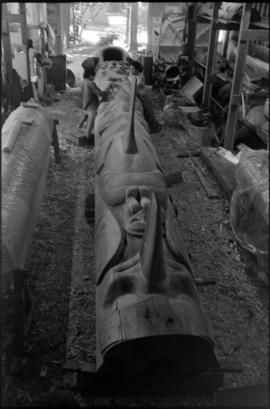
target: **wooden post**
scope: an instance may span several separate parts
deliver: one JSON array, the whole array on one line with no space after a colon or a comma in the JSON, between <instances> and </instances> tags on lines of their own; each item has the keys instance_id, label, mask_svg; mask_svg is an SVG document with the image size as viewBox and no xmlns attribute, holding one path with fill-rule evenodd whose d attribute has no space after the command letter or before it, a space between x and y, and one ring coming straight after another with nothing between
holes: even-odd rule
<instances>
[{"instance_id":1,"label":"wooden post","mask_svg":"<svg viewBox=\"0 0 270 409\"><path fill-rule=\"evenodd\" d=\"M130 25L130 4L127 5L126 14L126 43L129 44L130 36L129 37Z\"/></svg>"},{"instance_id":2,"label":"wooden post","mask_svg":"<svg viewBox=\"0 0 270 409\"><path fill-rule=\"evenodd\" d=\"M25 3L19 3L21 20L22 40L23 44L26 46L26 59L27 75L27 79L29 84L31 84L30 71L29 57L27 43L28 45L28 35L27 28L26 11L26 7Z\"/></svg>"},{"instance_id":3,"label":"wooden post","mask_svg":"<svg viewBox=\"0 0 270 409\"><path fill-rule=\"evenodd\" d=\"M147 34L148 36L147 49L148 54L152 49L152 4L150 1L148 4L148 21Z\"/></svg>"},{"instance_id":4,"label":"wooden post","mask_svg":"<svg viewBox=\"0 0 270 409\"><path fill-rule=\"evenodd\" d=\"M61 32L62 34L62 30L61 7L60 9L61 4L59 3L54 3L55 5L56 19L57 25L57 29L55 30L56 42L55 47L56 45L56 55L61 55L62 53L62 37Z\"/></svg>"},{"instance_id":5,"label":"wooden post","mask_svg":"<svg viewBox=\"0 0 270 409\"><path fill-rule=\"evenodd\" d=\"M214 72L215 58L217 45L218 35L218 31L216 27L216 23L218 18L219 3L213 3L213 12L211 21L210 30L209 48L207 58L207 63L205 75L203 92L202 103L203 106L208 109L210 108L212 88L212 76Z\"/></svg>"},{"instance_id":6,"label":"wooden post","mask_svg":"<svg viewBox=\"0 0 270 409\"><path fill-rule=\"evenodd\" d=\"M5 74L6 78L6 93L7 105L4 107L6 111L8 111L10 106L11 100L12 78L12 53L11 48L9 31L8 22L8 16L7 3L2 3L2 41L4 53Z\"/></svg>"},{"instance_id":7,"label":"wooden post","mask_svg":"<svg viewBox=\"0 0 270 409\"><path fill-rule=\"evenodd\" d=\"M236 99L240 96L241 90L243 73L245 65L246 60L247 44L247 40L243 36L243 30L247 30L250 24L251 8L252 3L244 3L240 28L238 39L237 53L236 58L233 77L231 94L230 97L229 108L226 125L225 132L224 147L229 150L233 150L235 134L237 125L238 108L239 104Z\"/></svg>"},{"instance_id":8,"label":"wooden post","mask_svg":"<svg viewBox=\"0 0 270 409\"><path fill-rule=\"evenodd\" d=\"M187 51L189 59L189 71L188 75L190 79L191 78L194 64L194 51L195 47L196 31L196 22L197 4L195 3L191 5L190 4L188 11L188 44L187 42L188 47Z\"/></svg>"},{"instance_id":9,"label":"wooden post","mask_svg":"<svg viewBox=\"0 0 270 409\"><path fill-rule=\"evenodd\" d=\"M130 43L129 50L132 52L137 52L137 33L138 13L138 3L131 3L130 6Z\"/></svg>"}]
</instances>

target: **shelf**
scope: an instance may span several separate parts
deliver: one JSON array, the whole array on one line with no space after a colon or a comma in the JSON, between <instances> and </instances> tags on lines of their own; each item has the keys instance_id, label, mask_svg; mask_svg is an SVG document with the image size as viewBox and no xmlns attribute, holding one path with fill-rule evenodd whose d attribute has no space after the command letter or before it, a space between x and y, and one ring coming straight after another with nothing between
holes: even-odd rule
<instances>
[{"instance_id":1,"label":"shelf","mask_svg":"<svg viewBox=\"0 0 270 409\"><path fill-rule=\"evenodd\" d=\"M214 75L219 79L223 81L224 82L226 82L226 78L225 78L224 74L220 73L215 73ZM206 68L206 66L194 58L194 63L197 64L197 65L205 70Z\"/></svg>"},{"instance_id":2,"label":"shelf","mask_svg":"<svg viewBox=\"0 0 270 409\"><path fill-rule=\"evenodd\" d=\"M231 20L219 19L218 18L215 25L217 29L222 30L235 31L239 31L240 29L240 22ZM258 22L250 23L249 28L251 30L259 30L263 29L267 31L269 30L269 21L265 20L264 21ZM197 15L197 23L206 24L210 24L212 20L212 18L208 16Z\"/></svg>"},{"instance_id":3,"label":"shelf","mask_svg":"<svg viewBox=\"0 0 270 409\"><path fill-rule=\"evenodd\" d=\"M218 19L215 25L217 29L222 30L235 31L239 31L240 27L240 23L236 21L230 20ZM206 24L210 24L212 20L212 18L208 16L197 15L197 23Z\"/></svg>"},{"instance_id":4,"label":"shelf","mask_svg":"<svg viewBox=\"0 0 270 409\"><path fill-rule=\"evenodd\" d=\"M232 150L236 129L238 108L241 104L241 93L244 89L247 94L245 87L242 83L243 70L247 54L247 45L248 41L265 41L269 40L269 20L266 18L259 22L250 22L252 3L243 3L241 21L228 20L224 18L218 18L219 10L219 3L212 3L212 16L201 15L194 6L192 18L195 23L193 29L196 30L196 24L202 24L209 25L209 38L207 63L203 64L192 56L191 60L196 68L205 73L205 78L203 91L202 104L205 109L216 106L222 112L227 113L224 144L225 148ZM239 32L239 36L237 44L237 52L233 70L234 74L232 80L230 99L221 103L214 97L212 97L212 81L226 83L227 79L226 73L220 72L216 64L216 54L217 36L218 30L225 30L227 33L225 40L223 52L223 57L225 57L225 52L228 46L229 31L235 31ZM249 96L249 101L256 101L263 100L264 96L258 93ZM256 73L248 73L249 77L257 79ZM193 40L193 52L196 44ZM248 65L244 70L248 72Z\"/></svg>"},{"instance_id":5,"label":"shelf","mask_svg":"<svg viewBox=\"0 0 270 409\"><path fill-rule=\"evenodd\" d=\"M255 22L250 23L250 24L249 28L252 29L262 29L269 30L269 20L262 20L264 21L257 22L253 23Z\"/></svg>"}]
</instances>

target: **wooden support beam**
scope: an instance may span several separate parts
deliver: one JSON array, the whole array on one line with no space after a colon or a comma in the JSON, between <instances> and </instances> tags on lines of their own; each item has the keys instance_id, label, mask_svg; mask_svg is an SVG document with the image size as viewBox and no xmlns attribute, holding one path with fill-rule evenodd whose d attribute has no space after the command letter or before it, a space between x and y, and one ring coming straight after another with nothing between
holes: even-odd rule
<instances>
[{"instance_id":1,"label":"wooden support beam","mask_svg":"<svg viewBox=\"0 0 270 409\"><path fill-rule=\"evenodd\" d=\"M204 86L203 91L202 104L205 108L210 109L211 100L212 86L211 77L213 76L214 72L215 58L217 45L218 35L218 31L215 26L218 16L219 3L213 3L213 11L211 23L210 28L210 32L209 49L207 59L207 64L206 68Z\"/></svg>"},{"instance_id":2,"label":"wooden support beam","mask_svg":"<svg viewBox=\"0 0 270 409\"><path fill-rule=\"evenodd\" d=\"M5 111L9 110L11 102L12 80L12 68L13 70L12 61L12 55L10 39L8 21L8 16L7 3L2 3L2 36L1 40L3 45L3 54L5 69L5 83L6 99L4 107Z\"/></svg>"},{"instance_id":3,"label":"wooden support beam","mask_svg":"<svg viewBox=\"0 0 270 409\"><path fill-rule=\"evenodd\" d=\"M247 40L243 38L243 31L248 29L250 23L251 9L251 3L245 3L243 7L242 16L238 41L237 53L234 72L228 113L225 131L224 147L229 150L233 150L235 136L237 124L238 110L239 104L235 104L235 98L237 95L240 96L241 92L243 72L245 67L246 60L247 46Z\"/></svg>"},{"instance_id":4,"label":"wooden support beam","mask_svg":"<svg viewBox=\"0 0 270 409\"><path fill-rule=\"evenodd\" d=\"M235 173L236 165L233 164L226 159L217 154L215 148L202 147L200 152L200 156L216 179L218 183L226 195L230 198L236 186L236 178Z\"/></svg>"}]
</instances>

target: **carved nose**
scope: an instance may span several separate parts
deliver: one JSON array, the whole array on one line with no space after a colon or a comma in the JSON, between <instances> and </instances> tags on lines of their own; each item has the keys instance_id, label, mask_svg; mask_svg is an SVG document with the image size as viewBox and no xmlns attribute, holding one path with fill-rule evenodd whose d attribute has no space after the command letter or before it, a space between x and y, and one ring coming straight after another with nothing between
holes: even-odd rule
<instances>
[{"instance_id":1,"label":"carved nose","mask_svg":"<svg viewBox=\"0 0 270 409\"><path fill-rule=\"evenodd\" d=\"M151 195L152 193L149 188L145 187L146 186L141 186L139 187L140 201L140 205L143 211L143 213L146 220L147 217L149 212L151 199Z\"/></svg>"},{"instance_id":2,"label":"carved nose","mask_svg":"<svg viewBox=\"0 0 270 409\"><path fill-rule=\"evenodd\" d=\"M127 188L125 192L125 201L132 215L133 214L134 214L140 210L139 195L139 191L138 186L132 186L128 188Z\"/></svg>"},{"instance_id":3,"label":"carved nose","mask_svg":"<svg viewBox=\"0 0 270 409\"><path fill-rule=\"evenodd\" d=\"M162 231L161 214L159 205L157 201L154 193L152 193L149 211L141 248L140 253L141 262L143 273L149 280L149 288L154 289L157 283L158 283L165 278L166 274L163 251Z\"/></svg>"}]
</instances>

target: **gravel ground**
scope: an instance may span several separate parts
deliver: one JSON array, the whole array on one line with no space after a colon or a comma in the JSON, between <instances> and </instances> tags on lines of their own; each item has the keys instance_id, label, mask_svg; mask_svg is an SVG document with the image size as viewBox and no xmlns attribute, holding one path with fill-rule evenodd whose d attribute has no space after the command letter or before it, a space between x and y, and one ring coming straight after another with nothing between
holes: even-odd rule
<instances>
[{"instance_id":1,"label":"gravel ground","mask_svg":"<svg viewBox=\"0 0 270 409\"><path fill-rule=\"evenodd\" d=\"M58 131L62 160L60 165L55 164L52 151L47 183L44 194L40 219L35 231L26 266L29 271L29 284L36 301L32 322L26 345L27 354L20 364L12 365L10 350L12 335L12 290L5 299L2 312L3 339L2 344L2 407L61 406L104 407L216 407L217 399L168 397L140 399L126 399L115 396L108 398L89 398L67 387L75 377L61 367L67 358L95 363L95 313L94 226L87 224L84 215L85 197L94 191L94 149L87 147L79 147L65 140L66 131L76 133L82 114L78 107L78 101L75 97L57 102L47 108L53 118L59 119ZM235 242L229 220L229 202L223 195L215 181L199 158L194 159L205 171L211 187L221 198L208 199L196 175L191 170L190 158L177 159L177 153L195 143L183 130L164 126L163 131L153 136L153 142L157 150L165 175L183 169L183 182L169 187L169 192L178 211L177 224L183 236L193 264L196 277L215 280L215 285L200 286L199 291L202 303L212 323L216 342L216 351L218 358L239 362L243 373L225 374L223 387L233 387L268 382L268 279L259 270L254 259ZM83 47L80 53L76 48L76 62L70 64L76 72L76 77L80 78L80 63L90 51ZM162 112L157 109L156 113L162 121ZM153 100L157 101L158 96L153 92Z\"/></svg>"}]
</instances>

